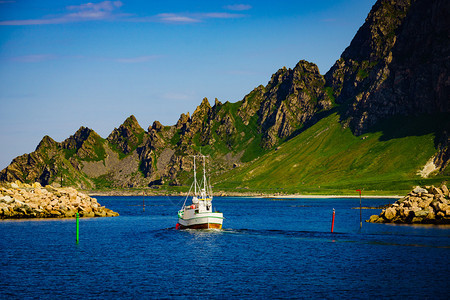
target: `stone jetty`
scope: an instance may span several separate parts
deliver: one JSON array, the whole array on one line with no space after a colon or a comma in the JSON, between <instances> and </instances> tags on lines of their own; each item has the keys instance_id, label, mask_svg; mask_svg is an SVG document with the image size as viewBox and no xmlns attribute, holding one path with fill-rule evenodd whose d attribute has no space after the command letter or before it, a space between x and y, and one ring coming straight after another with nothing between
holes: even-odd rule
<instances>
[{"instance_id":1,"label":"stone jetty","mask_svg":"<svg viewBox=\"0 0 450 300\"><path fill-rule=\"evenodd\" d=\"M442 185L441 187L429 186L425 187L425 188L418 186L406 196L400 199L383 209L380 215L373 215L365 222L380 223L420 224L450 224L450 208L449 191L446 185Z\"/></svg>"},{"instance_id":2,"label":"stone jetty","mask_svg":"<svg viewBox=\"0 0 450 300\"><path fill-rule=\"evenodd\" d=\"M48 218L71 218L76 217L76 212L81 217L109 217L118 216L119 214L99 204L96 199L82 193L71 187L61 188L56 188L48 185L43 188L39 183L27 184L18 181L11 183L7 183L0 187L0 219Z\"/></svg>"}]
</instances>

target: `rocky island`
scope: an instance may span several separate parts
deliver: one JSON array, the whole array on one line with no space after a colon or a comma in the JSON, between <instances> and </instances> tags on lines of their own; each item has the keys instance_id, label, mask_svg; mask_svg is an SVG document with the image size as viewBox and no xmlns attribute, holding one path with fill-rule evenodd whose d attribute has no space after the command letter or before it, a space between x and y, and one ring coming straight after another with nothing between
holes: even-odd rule
<instances>
[{"instance_id":1,"label":"rocky island","mask_svg":"<svg viewBox=\"0 0 450 300\"><path fill-rule=\"evenodd\" d=\"M78 212L80 217L111 217L118 216L119 214L99 204L96 199L82 193L71 187L63 188L56 188L48 185L43 188L40 183L27 184L16 181L12 183L7 183L0 187L0 219L46 218L74 218Z\"/></svg>"},{"instance_id":2,"label":"rocky island","mask_svg":"<svg viewBox=\"0 0 450 300\"><path fill-rule=\"evenodd\" d=\"M380 223L420 224L450 224L449 190L445 184L440 187L428 186L424 188L418 186L406 196L398 200L394 203L383 209L380 215L373 215L365 222Z\"/></svg>"}]
</instances>

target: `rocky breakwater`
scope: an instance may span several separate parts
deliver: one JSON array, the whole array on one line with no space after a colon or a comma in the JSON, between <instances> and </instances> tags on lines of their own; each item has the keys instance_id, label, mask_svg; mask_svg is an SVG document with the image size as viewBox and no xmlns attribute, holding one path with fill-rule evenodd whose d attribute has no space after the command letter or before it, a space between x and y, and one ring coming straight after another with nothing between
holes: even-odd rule
<instances>
[{"instance_id":1,"label":"rocky breakwater","mask_svg":"<svg viewBox=\"0 0 450 300\"><path fill-rule=\"evenodd\" d=\"M450 224L450 208L449 191L446 185L443 185L439 188L434 186L423 188L418 186L406 196L398 200L394 203L383 209L380 215L373 215L365 222L380 223L420 224Z\"/></svg>"},{"instance_id":2,"label":"rocky breakwater","mask_svg":"<svg viewBox=\"0 0 450 300\"><path fill-rule=\"evenodd\" d=\"M96 199L79 192L73 188L56 188L49 186L42 187L38 182L31 185L17 181L13 183L8 183L0 188L0 219L46 218L69 218L76 217L76 212L81 217L109 217L118 216L119 214L99 204Z\"/></svg>"}]
</instances>

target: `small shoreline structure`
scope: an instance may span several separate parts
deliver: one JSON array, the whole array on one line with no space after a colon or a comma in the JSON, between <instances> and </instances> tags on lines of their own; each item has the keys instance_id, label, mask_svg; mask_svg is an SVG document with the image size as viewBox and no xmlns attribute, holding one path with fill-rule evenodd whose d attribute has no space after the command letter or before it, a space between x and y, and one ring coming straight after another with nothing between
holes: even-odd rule
<instances>
[{"instance_id":1,"label":"small shoreline structure","mask_svg":"<svg viewBox=\"0 0 450 300\"><path fill-rule=\"evenodd\" d=\"M384 209L382 211L380 215L373 215L365 222L378 223L416 224L450 224L450 208L449 191L446 185L444 183L440 188L433 186L427 186L424 188L418 186L406 196L389 205Z\"/></svg>"},{"instance_id":2,"label":"small shoreline structure","mask_svg":"<svg viewBox=\"0 0 450 300\"><path fill-rule=\"evenodd\" d=\"M63 188L56 188L48 185L43 187L38 183L28 184L17 181L11 183L7 183L0 187L0 219L19 219L42 218L75 218L77 213L82 217L111 217L118 216L119 214L99 204L96 199L82 193L71 187Z\"/></svg>"}]
</instances>

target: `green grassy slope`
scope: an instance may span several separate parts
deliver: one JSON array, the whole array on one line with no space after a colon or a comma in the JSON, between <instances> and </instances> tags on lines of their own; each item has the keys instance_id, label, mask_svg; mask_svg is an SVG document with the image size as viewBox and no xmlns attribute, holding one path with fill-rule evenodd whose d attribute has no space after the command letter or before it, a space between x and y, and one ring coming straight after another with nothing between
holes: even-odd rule
<instances>
[{"instance_id":1,"label":"green grassy slope","mask_svg":"<svg viewBox=\"0 0 450 300\"><path fill-rule=\"evenodd\" d=\"M370 133L358 137L353 135L349 129L344 129L339 122L339 114L333 113L271 152L241 167L213 179L216 190L231 191L246 191L270 193L275 192L313 194L354 194L356 189L362 189L368 194L402 194L410 190L411 186L419 184L436 184L450 178L444 175L425 180L416 174L436 151L434 144L434 133L441 124L439 118L398 118L383 123Z\"/></svg>"}]
</instances>

